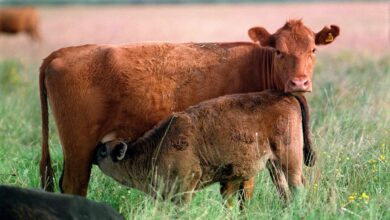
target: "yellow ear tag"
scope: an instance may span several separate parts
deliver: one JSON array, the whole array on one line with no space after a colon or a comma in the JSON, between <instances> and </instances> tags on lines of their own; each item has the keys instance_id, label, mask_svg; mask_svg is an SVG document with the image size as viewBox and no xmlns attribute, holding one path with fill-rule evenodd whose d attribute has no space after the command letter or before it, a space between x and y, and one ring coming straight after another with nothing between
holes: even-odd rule
<instances>
[{"instance_id":1,"label":"yellow ear tag","mask_svg":"<svg viewBox=\"0 0 390 220\"><path fill-rule=\"evenodd\" d=\"M333 35L331 35L333 34L329 32L327 38L325 40L326 43L332 42L334 39Z\"/></svg>"}]
</instances>

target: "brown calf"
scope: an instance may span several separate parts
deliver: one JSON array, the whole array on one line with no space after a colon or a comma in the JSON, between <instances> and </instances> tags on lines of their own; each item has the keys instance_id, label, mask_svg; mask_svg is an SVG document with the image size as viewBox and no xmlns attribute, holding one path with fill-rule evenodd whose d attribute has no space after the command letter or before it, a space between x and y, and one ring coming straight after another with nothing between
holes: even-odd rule
<instances>
[{"instance_id":1,"label":"brown calf","mask_svg":"<svg viewBox=\"0 0 390 220\"><path fill-rule=\"evenodd\" d=\"M255 27L249 30L250 38L262 44L252 43L195 43L179 44L163 43L122 45L118 46L108 45L89 45L64 48L54 52L45 59L40 69L40 91L42 115L42 155L40 169L42 187L53 191L53 177L48 144L48 99L50 104L58 130L64 154L64 169L60 184L61 190L66 193L86 195L90 176L92 157L97 143L107 134L117 138L127 137L135 139L173 112L177 112L205 100L228 94L253 92L270 89L288 92L307 92L312 90L311 78L315 59L315 45L329 44L340 33L337 26L326 27L316 34L299 21L292 20L288 22L274 34L270 35L264 28ZM312 150L306 149L305 162L310 165ZM249 186L254 182L248 182Z\"/></svg>"},{"instance_id":2,"label":"brown calf","mask_svg":"<svg viewBox=\"0 0 390 220\"><path fill-rule=\"evenodd\" d=\"M254 93L229 95L203 102L182 112L173 114L137 140L131 141L114 140L98 146L95 161L103 172L123 184L156 196L156 190L159 189L163 199L172 194L179 194L181 199L187 202L191 200L192 192L216 182L221 183L221 192L224 197L230 197L243 187L244 182L251 179L262 169L267 166L282 197L286 200L289 193L287 185L294 189L303 186L302 164L303 160L303 145L309 143L309 131L304 129L308 123L306 102L304 98L278 92ZM243 200L247 199L245 188L242 196Z\"/></svg>"},{"instance_id":3,"label":"brown calf","mask_svg":"<svg viewBox=\"0 0 390 220\"><path fill-rule=\"evenodd\" d=\"M27 33L31 39L35 41L40 40L40 36L38 30L38 14L35 8L29 7L21 7L19 8L8 8L0 9L0 32L15 34L22 32Z\"/></svg>"}]
</instances>

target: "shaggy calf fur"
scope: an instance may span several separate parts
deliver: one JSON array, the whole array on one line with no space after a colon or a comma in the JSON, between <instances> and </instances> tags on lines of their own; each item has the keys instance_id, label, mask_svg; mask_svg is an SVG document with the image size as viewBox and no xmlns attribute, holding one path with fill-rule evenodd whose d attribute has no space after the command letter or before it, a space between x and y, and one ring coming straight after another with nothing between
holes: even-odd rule
<instances>
[{"instance_id":1,"label":"shaggy calf fur","mask_svg":"<svg viewBox=\"0 0 390 220\"><path fill-rule=\"evenodd\" d=\"M304 179L302 172L303 154L303 144L310 144L310 136L308 128L307 106L305 98L274 92L229 95L203 102L184 111L170 116L140 138L133 142L117 139L98 146L95 156L95 161L103 172L124 185L136 188L155 197L161 195L163 199L167 199L171 195L179 195L175 199L186 202L190 201L194 190L200 189L215 182L221 183L221 194L225 197L231 198L242 186L244 181L251 179L263 168L267 167L282 198L287 199L289 194L288 187L295 188L302 186ZM241 195L244 201L248 197L244 188Z\"/></svg>"},{"instance_id":2,"label":"shaggy calf fur","mask_svg":"<svg viewBox=\"0 0 390 220\"><path fill-rule=\"evenodd\" d=\"M77 219L81 220L83 219L87 220L91 219L112 220L120 220L124 219L119 213L109 206L102 203L98 203L79 196L62 195L51 193L37 191L2 185L0 188L0 219L15 220L37 219L44 220L49 219L53 220L58 219Z\"/></svg>"}]
</instances>

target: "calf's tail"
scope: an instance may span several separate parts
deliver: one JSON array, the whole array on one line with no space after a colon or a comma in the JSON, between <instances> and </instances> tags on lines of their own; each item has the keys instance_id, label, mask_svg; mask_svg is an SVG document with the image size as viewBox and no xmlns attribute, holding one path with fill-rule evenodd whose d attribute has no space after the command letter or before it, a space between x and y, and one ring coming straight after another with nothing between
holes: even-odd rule
<instances>
[{"instance_id":1,"label":"calf's tail","mask_svg":"<svg viewBox=\"0 0 390 220\"><path fill-rule=\"evenodd\" d=\"M304 161L305 165L310 167L314 166L317 159L317 156L314 148L312 145L311 135L310 124L310 119L309 108L305 96L301 95L295 95L300 105L302 117L302 123L303 135L304 145L303 149L304 157Z\"/></svg>"},{"instance_id":2,"label":"calf's tail","mask_svg":"<svg viewBox=\"0 0 390 220\"><path fill-rule=\"evenodd\" d=\"M47 94L45 86L45 72L48 66L52 59L49 55L43 62L40 68L39 82L40 98L41 106L42 128L42 135L41 156L40 167L41 187L47 191L54 192L54 176L52 168L49 148L48 141L49 132L48 108Z\"/></svg>"}]
</instances>

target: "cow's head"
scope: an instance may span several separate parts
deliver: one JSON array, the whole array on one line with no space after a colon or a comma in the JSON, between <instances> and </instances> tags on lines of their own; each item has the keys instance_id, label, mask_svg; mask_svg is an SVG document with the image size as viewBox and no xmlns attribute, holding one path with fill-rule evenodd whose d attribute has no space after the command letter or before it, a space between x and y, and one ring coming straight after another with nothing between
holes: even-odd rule
<instances>
[{"instance_id":1,"label":"cow's head","mask_svg":"<svg viewBox=\"0 0 390 220\"><path fill-rule=\"evenodd\" d=\"M264 27L253 27L248 32L250 38L255 42L259 42L261 46L265 46L274 48L274 71L276 79L277 89L286 92L311 92L312 88L312 77L315 60L316 46L330 44L338 36L340 31L338 26L332 25L330 27L325 27L317 33L304 26L301 20L290 20L281 28L271 35Z\"/></svg>"}]
</instances>

